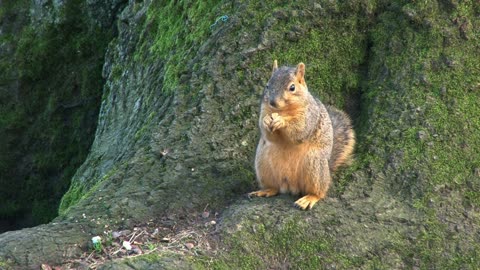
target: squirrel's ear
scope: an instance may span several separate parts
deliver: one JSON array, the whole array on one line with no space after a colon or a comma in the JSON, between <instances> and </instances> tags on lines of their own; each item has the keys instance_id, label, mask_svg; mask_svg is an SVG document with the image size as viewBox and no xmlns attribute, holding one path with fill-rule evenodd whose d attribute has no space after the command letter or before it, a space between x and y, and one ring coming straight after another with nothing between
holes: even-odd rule
<instances>
[{"instance_id":1,"label":"squirrel's ear","mask_svg":"<svg viewBox=\"0 0 480 270\"><path fill-rule=\"evenodd\" d=\"M297 65L295 73L296 77L299 81L301 83L305 82L304 81L305 69L305 64L301 62Z\"/></svg>"},{"instance_id":2,"label":"squirrel's ear","mask_svg":"<svg viewBox=\"0 0 480 270\"><path fill-rule=\"evenodd\" d=\"M273 65L272 72L272 76L274 72L278 70L278 65L277 60L274 60Z\"/></svg>"}]
</instances>

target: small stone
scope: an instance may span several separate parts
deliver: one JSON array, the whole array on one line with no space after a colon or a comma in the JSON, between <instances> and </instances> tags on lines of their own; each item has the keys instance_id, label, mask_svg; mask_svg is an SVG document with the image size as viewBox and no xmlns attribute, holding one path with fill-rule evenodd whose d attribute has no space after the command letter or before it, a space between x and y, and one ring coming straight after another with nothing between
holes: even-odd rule
<instances>
[{"instance_id":1,"label":"small stone","mask_svg":"<svg viewBox=\"0 0 480 270\"><path fill-rule=\"evenodd\" d=\"M280 10L276 11L273 14L273 16L277 19L281 20L286 19L288 18L287 14L284 12L286 11Z\"/></svg>"},{"instance_id":2,"label":"small stone","mask_svg":"<svg viewBox=\"0 0 480 270\"><path fill-rule=\"evenodd\" d=\"M294 42L299 40L298 34L293 31L288 31L285 35L286 39L289 41Z\"/></svg>"},{"instance_id":3,"label":"small stone","mask_svg":"<svg viewBox=\"0 0 480 270\"><path fill-rule=\"evenodd\" d=\"M453 60L449 59L446 59L445 62L445 64L448 66L446 67L453 68L457 65L457 62Z\"/></svg>"},{"instance_id":4,"label":"small stone","mask_svg":"<svg viewBox=\"0 0 480 270\"><path fill-rule=\"evenodd\" d=\"M415 10L408 8L403 8L403 11L406 16L411 20L414 21L416 19L417 15L415 11Z\"/></svg>"},{"instance_id":5,"label":"small stone","mask_svg":"<svg viewBox=\"0 0 480 270\"><path fill-rule=\"evenodd\" d=\"M447 90L445 86L442 86L440 89L440 95L443 97L445 97L447 93Z\"/></svg>"},{"instance_id":6,"label":"small stone","mask_svg":"<svg viewBox=\"0 0 480 270\"><path fill-rule=\"evenodd\" d=\"M474 170L474 174L476 177L480 177L480 168L475 168Z\"/></svg>"},{"instance_id":7,"label":"small stone","mask_svg":"<svg viewBox=\"0 0 480 270\"><path fill-rule=\"evenodd\" d=\"M190 249L194 248L195 245L193 243L189 242L185 244L185 247L190 250Z\"/></svg>"},{"instance_id":8,"label":"small stone","mask_svg":"<svg viewBox=\"0 0 480 270\"><path fill-rule=\"evenodd\" d=\"M390 132L390 137L396 138L397 137L400 135L400 130L396 129Z\"/></svg>"},{"instance_id":9,"label":"small stone","mask_svg":"<svg viewBox=\"0 0 480 270\"><path fill-rule=\"evenodd\" d=\"M426 139L427 135L428 134L424 131L421 131L417 132L417 138L422 141Z\"/></svg>"},{"instance_id":10,"label":"small stone","mask_svg":"<svg viewBox=\"0 0 480 270\"><path fill-rule=\"evenodd\" d=\"M121 235L121 233L116 231L112 232L112 238L115 239L119 238Z\"/></svg>"},{"instance_id":11,"label":"small stone","mask_svg":"<svg viewBox=\"0 0 480 270\"><path fill-rule=\"evenodd\" d=\"M132 252L138 255L143 254L142 250L139 248L135 246L135 247L132 248Z\"/></svg>"},{"instance_id":12,"label":"small stone","mask_svg":"<svg viewBox=\"0 0 480 270\"><path fill-rule=\"evenodd\" d=\"M420 81L421 83L426 85L430 85L430 83L426 75L421 75L420 77Z\"/></svg>"},{"instance_id":13,"label":"small stone","mask_svg":"<svg viewBox=\"0 0 480 270\"><path fill-rule=\"evenodd\" d=\"M470 39L470 36L469 36L471 25L469 21L467 20L459 27L460 35L463 39L468 40Z\"/></svg>"},{"instance_id":14,"label":"small stone","mask_svg":"<svg viewBox=\"0 0 480 270\"><path fill-rule=\"evenodd\" d=\"M166 243L170 242L170 238L166 237L163 238L159 241L165 243Z\"/></svg>"}]
</instances>

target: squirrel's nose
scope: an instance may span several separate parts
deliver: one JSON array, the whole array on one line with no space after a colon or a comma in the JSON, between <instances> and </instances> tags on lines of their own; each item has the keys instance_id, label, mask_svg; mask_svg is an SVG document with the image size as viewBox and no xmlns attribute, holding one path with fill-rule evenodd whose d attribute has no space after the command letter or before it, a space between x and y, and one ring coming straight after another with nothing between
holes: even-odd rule
<instances>
[{"instance_id":1,"label":"squirrel's nose","mask_svg":"<svg viewBox=\"0 0 480 270\"><path fill-rule=\"evenodd\" d=\"M276 100L270 100L269 103L271 107L276 107L277 105L275 101Z\"/></svg>"}]
</instances>

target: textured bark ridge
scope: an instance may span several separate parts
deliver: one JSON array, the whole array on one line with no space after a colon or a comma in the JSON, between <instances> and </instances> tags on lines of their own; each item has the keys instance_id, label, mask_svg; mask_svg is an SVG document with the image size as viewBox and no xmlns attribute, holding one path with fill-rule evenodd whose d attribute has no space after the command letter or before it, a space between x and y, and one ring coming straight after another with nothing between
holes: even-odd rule
<instances>
[{"instance_id":1,"label":"textured bark ridge","mask_svg":"<svg viewBox=\"0 0 480 270\"><path fill-rule=\"evenodd\" d=\"M480 8L475 1L422 1L413 3L401 1L271 1L198 1L165 4L160 1L130 1L121 8L112 1L103 12L94 13L105 22L115 20L115 36L108 45L103 71L105 82L95 138L87 158L76 172L60 206L60 216L49 224L0 235L0 267L37 269L41 263L62 264L88 249L91 237L108 229L119 230L153 219L166 220L185 227L188 216L207 208L220 213L212 240L218 249L207 252L197 250L181 257L167 253L108 263L102 269L211 268L273 269L286 268L311 269L429 268L472 269L480 263L480 232L479 129L480 67L478 63ZM306 80L310 90L325 103L344 109L352 116L358 140L354 163L336 175L327 199L318 203L312 211L300 211L294 208L289 194L267 199L246 200L242 195L255 188L253 165L255 146L259 136L257 127L260 95L271 71L272 59L278 59L280 65L306 64ZM90 7L99 1L86 1Z\"/></svg>"}]
</instances>

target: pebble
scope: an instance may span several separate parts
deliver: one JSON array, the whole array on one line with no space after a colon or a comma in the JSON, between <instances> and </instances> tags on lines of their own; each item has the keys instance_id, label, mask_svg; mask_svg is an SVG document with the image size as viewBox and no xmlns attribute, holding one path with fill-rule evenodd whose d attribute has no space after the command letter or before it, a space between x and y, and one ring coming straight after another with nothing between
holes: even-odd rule
<instances>
[{"instance_id":1,"label":"pebble","mask_svg":"<svg viewBox=\"0 0 480 270\"><path fill-rule=\"evenodd\" d=\"M138 254L138 255L143 254L142 250L140 248L136 247L135 247L132 249L133 253Z\"/></svg>"},{"instance_id":2,"label":"pebble","mask_svg":"<svg viewBox=\"0 0 480 270\"><path fill-rule=\"evenodd\" d=\"M427 133L424 131L418 131L417 136L418 139L423 141L427 136Z\"/></svg>"},{"instance_id":3,"label":"pebble","mask_svg":"<svg viewBox=\"0 0 480 270\"><path fill-rule=\"evenodd\" d=\"M440 94L442 97L446 96L447 92L447 90L445 86L442 86L440 89Z\"/></svg>"},{"instance_id":4,"label":"pebble","mask_svg":"<svg viewBox=\"0 0 480 270\"><path fill-rule=\"evenodd\" d=\"M189 242L185 244L185 247L190 250L190 249L194 248L194 244L190 242Z\"/></svg>"},{"instance_id":5,"label":"pebble","mask_svg":"<svg viewBox=\"0 0 480 270\"><path fill-rule=\"evenodd\" d=\"M480 177L480 168L475 168L474 170L474 174L476 177Z\"/></svg>"},{"instance_id":6,"label":"pebble","mask_svg":"<svg viewBox=\"0 0 480 270\"><path fill-rule=\"evenodd\" d=\"M170 238L165 237L160 240L160 241L166 243L170 242Z\"/></svg>"}]
</instances>

